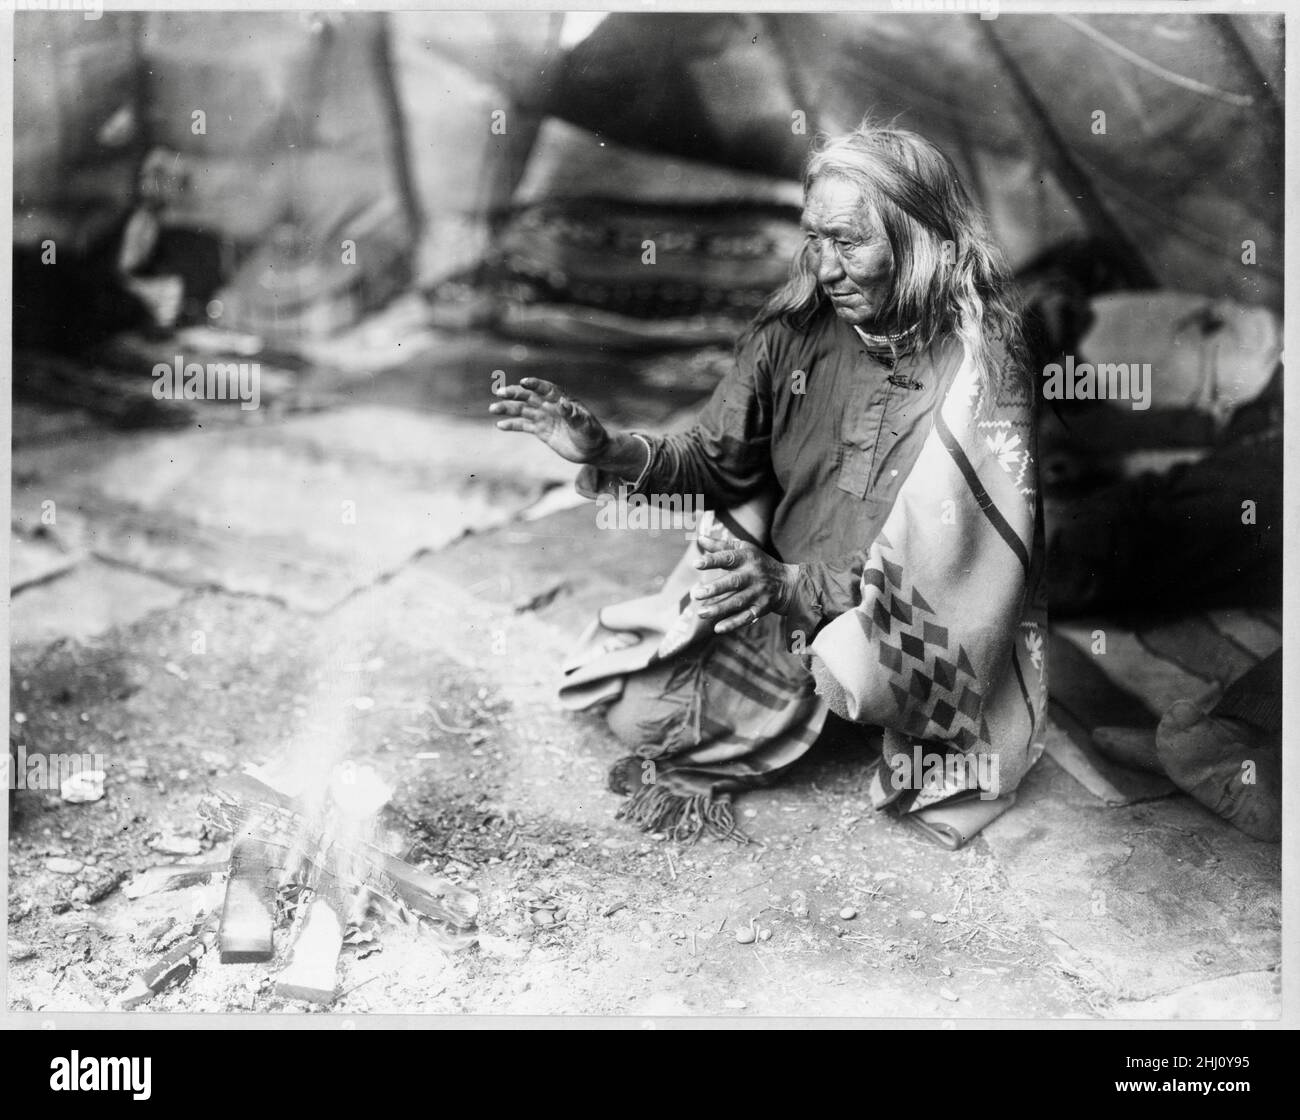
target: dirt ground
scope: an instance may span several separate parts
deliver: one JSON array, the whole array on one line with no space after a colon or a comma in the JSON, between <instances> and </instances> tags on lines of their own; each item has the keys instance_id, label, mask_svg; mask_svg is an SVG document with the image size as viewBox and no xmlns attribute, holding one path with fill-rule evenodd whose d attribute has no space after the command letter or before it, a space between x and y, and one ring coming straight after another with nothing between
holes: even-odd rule
<instances>
[{"instance_id":1,"label":"dirt ground","mask_svg":"<svg viewBox=\"0 0 1300 1120\"><path fill-rule=\"evenodd\" d=\"M334 1013L621 1014L652 1022L677 1016L894 1016L946 1020L997 1018L1274 1019L1279 1013L1280 850L1251 841L1180 796L1109 810L1045 757L1022 789L1021 803L963 852L946 853L867 809L862 748L830 743L806 757L780 786L738 799L738 818L755 842L681 845L618 823L604 773L620 752L597 715L564 713L553 698L560 658L599 605L654 590L683 548L680 534L599 531L591 508L568 499L570 472L527 439L494 432L485 413L490 370L563 375L617 420L666 425L707 388L707 361L623 362L617 377L582 360L485 339L453 341L378 376L333 377L331 408L250 415L214 403L202 423L170 432L113 432L85 414L16 405L14 420L10 733L26 752L96 752L106 759L106 796L75 805L51 790L17 790L9 830L7 1008L42 1020L73 1010L115 1011L132 978L222 904L222 880L132 898L135 878L150 867L224 862L230 840L202 823L197 806L217 780L250 764L346 756L372 765L395 789L381 823L392 852L474 890L480 901L478 944L447 954L411 928L389 923L342 955ZM221 965L210 952L189 977L142 1006L141 1012L319 1012L272 991L290 937L281 932L272 964Z\"/></svg>"}]
</instances>

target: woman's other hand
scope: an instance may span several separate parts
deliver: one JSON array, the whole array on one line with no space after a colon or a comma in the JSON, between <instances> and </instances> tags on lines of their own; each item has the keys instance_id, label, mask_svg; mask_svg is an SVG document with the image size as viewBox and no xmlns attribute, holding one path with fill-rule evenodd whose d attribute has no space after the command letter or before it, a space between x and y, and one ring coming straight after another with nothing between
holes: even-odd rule
<instances>
[{"instance_id":1,"label":"woman's other hand","mask_svg":"<svg viewBox=\"0 0 1300 1120\"><path fill-rule=\"evenodd\" d=\"M701 583L693 589L692 596L701 603L700 619L715 620L715 633L724 633L751 624L768 611L782 613L787 607L798 571L797 566L784 564L754 545L732 539L723 540L701 533L696 543L704 554L695 564L701 570L721 570L724 574L708 583Z\"/></svg>"}]
</instances>

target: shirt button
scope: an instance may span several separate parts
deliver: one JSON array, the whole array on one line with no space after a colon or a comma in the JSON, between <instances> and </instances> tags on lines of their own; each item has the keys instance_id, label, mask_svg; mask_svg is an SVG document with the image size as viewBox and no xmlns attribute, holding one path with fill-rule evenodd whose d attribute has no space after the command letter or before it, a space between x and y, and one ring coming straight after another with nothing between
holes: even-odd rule
<instances>
[{"instance_id":1,"label":"shirt button","mask_svg":"<svg viewBox=\"0 0 1300 1120\"><path fill-rule=\"evenodd\" d=\"M896 469L891 469L891 476L897 476L900 472Z\"/></svg>"}]
</instances>

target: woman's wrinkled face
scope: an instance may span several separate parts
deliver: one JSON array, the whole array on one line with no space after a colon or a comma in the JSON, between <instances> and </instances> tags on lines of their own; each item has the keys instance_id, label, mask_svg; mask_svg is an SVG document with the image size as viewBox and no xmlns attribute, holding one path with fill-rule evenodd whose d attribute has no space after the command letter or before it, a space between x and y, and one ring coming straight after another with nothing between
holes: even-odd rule
<instances>
[{"instance_id":1,"label":"woman's wrinkled face","mask_svg":"<svg viewBox=\"0 0 1300 1120\"><path fill-rule=\"evenodd\" d=\"M867 329L876 325L876 317L887 302L893 270L893 257L887 238L855 185L837 176L824 176L814 182L808 190L801 222L809 247L810 257L820 286L832 303L837 315L850 324Z\"/></svg>"}]
</instances>

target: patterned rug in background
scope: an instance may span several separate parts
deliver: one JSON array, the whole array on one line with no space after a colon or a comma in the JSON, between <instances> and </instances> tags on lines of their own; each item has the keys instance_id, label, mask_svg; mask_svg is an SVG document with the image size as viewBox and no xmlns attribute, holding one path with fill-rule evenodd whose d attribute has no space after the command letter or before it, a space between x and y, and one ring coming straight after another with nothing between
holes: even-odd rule
<instances>
[{"instance_id":1,"label":"patterned rug in background","mask_svg":"<svg viewBox=\"0 0 1300 1120\"><path fill-rule=\"evenodd\" d=\"M544 122L523 177L500 224L493 251L476 281L491 294L499 329L517 337L635 349L731 343L769 293L783 282L802 236L798 226L802 190L796 182L631 148L553 118Z\"/></svg>"}]
</instances>

